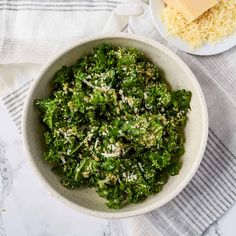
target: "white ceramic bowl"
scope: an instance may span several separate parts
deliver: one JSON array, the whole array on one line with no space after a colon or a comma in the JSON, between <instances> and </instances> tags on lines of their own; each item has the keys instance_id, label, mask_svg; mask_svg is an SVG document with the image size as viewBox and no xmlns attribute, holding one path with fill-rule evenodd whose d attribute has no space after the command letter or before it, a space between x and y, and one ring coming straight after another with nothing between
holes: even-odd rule
<instances>
[{"instance_id":1,"label":"white ceramic bowl","mask_svg":"<svg viewBox=\"0 0 236 236\"><path fill-rule=\"evenodd\" d=\"M33 167L35 171L40 177L42 181L48 188L53 195L58 198L71 207L83 213L99 217L108 218L121 218L133 216L148 212L157 208L165 204L172 199L186 186L193 176L197 169L201 161L206 144L208 132L208 119L206 106L202 91L194 75L181 59L168 49L160 44L149 39L133 35L121 34L109 35L95 37L81 41L77 44L60 53L43 68L32 86L31 90L28 95L24 110L23 121L23 140L25 148ZM42 126L39 121L39 114L34 105L34 100L36 99L48 97L51 91L51 80L55 73L64 65L72 65L76 60L89 52L95 47L103 43L107 43L129 47L134 47L144 52L150 58L161 68L163 69L167 80L173 89L184 89L192 91L191 110L188 115L189 119L185 131L186 139L185 148L186 152L182 158L183 165L179 175L170 178L168 182L160 193L151 196L141 203L137 204L130 204L119 210L109 209L105 204L105 200L97 195L94 189L83 188L79 188L75 190L70 190L64 187L60 184L59 177L52 172L51 168L47 162L43 160L43 153L45 149Z\"/></svg>"}]
</instances>

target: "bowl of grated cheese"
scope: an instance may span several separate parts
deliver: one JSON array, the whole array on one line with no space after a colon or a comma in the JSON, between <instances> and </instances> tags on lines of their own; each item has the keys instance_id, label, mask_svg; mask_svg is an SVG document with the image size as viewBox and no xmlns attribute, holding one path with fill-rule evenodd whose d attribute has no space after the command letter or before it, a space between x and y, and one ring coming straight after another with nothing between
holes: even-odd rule
<instances>
[{"instance_id":1,"label":"bowl of grated cheese","mask_svg":"<svg viewBox=\"0 0 236 236\"><path fill-rule=\"evenodd\" d=\"M150 8L153 20L156 27L160 33L169 43L182 50L191 54L200 55L212 55L221 53L228 50L236 45L236 0L219 0L217 4L212 7L196 18L193 13L189 13L193 20L190 20L179 11L178 4L179 0L171 1L173 0L150 0ZM165 2L174 2L170 5L166 5ZM190 9L194 9L194 0ZM207 2L200 1L204 3L213 1L208 0ZM185 0L180 3L184 4Z\"/></svg>"}]
</instances>

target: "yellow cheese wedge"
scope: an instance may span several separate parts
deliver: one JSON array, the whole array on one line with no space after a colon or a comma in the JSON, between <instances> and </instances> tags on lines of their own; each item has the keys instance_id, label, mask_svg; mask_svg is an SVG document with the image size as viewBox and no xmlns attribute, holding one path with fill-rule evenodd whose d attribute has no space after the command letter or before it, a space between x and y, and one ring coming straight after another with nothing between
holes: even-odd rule
<instances>
[{"instance_id":1,"label":"yellow cheese wedge","mask_svg":"<svg viewBox=\"0 0 236 236\"><path fill-rule=\"evenodd\" d=\"M179 12L190 22L196 19L205 12L209 9L216 5L218 2L218 0L164 0L165 3L169 6L175 9Z\"/></svg>"}]
</instances>

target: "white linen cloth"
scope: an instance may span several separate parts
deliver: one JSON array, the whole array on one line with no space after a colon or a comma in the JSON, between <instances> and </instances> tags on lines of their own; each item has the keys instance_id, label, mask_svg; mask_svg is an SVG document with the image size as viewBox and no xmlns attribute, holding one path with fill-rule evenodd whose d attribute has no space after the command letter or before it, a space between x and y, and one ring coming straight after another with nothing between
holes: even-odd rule
<instances>
[{"instance_id":1,"label":"white linen cloth","mask_svg":"<svg viewBox=\"0 0 236 236\"><path fill-rule=\"evenodd\" d=\"M128 1L124 4L125 0L95 0L91 1L85 0L78 1L74 0L69 1L63 0L42 1L36 0L5 0L0 2L0 65L0 96L17 127L21 128L21 118L24 100L31 83L42 66L61 49L87 36L95 35L104 32L117 32L121 31L150 37L162 43L176 52L190 67L198 79L204 92L208 107L210 127L208 143L204 158L196 175L187 187L173 200L161 208L147 214L130 219L133 224L133 235L180 235L201 235L205 229L226 211L236 200L236 114L236 47L220 55L208 57L199 57L186 54L169 45L158 33L153 24L150 13L148 4L137 1ZM111 227L117 228L118 221L110 220Z\"/></svg>"}]
</instances>

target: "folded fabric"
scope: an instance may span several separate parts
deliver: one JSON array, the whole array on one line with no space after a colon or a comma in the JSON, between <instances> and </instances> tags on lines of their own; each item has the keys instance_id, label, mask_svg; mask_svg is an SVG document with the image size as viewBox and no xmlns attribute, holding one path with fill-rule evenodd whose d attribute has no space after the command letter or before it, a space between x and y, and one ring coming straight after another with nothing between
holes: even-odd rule
<instances>
[{"instance_id":1,"label":"folded fabric","mask_svg":"<svg viewBox=\"0 0 236 236\"><path fill-rule=\"evenodd\" d=\"M122 31L147 36L159 41L174 50L192 69L200 83L205 95L208 107L210 128L207 148L201 166L191 182L175 199L161 208L145 215L132 218L135 230L134 235L195 235L201 235L205 229L224 213L233 203L236 199L236 129L236 103L235 82L236 72L235 66L236 58L236 52L235 48L223 54L210 57L197 57L181 52L167 43L160 36L153 25L148 5L135 1L131 7L131 3L119 5L125 1L75 1L71 2L54 0L49 2L28 1L27 4L20 2L4 1L0 9L5 14L0 14L0 19L3 23L0 32L2 36L0 44L0 63L7 64L0 67L0 97L20 131L22 110L25 98L30 85L43 64L51 58L59 50L83 37L106 32L113 32ZM112 225L117 224L110 221Z\"/></svg>"}]
</instances>

